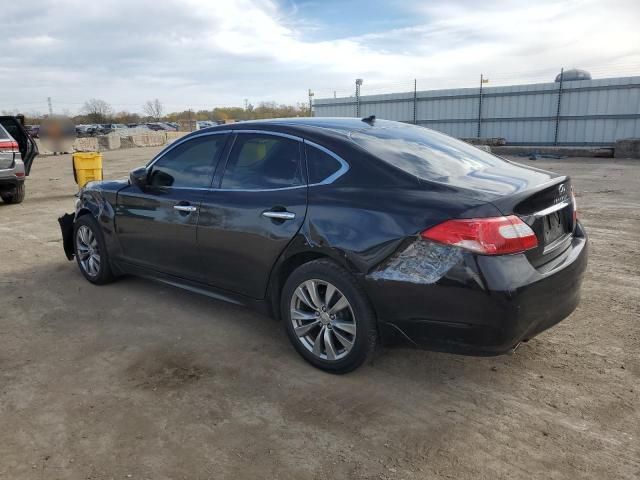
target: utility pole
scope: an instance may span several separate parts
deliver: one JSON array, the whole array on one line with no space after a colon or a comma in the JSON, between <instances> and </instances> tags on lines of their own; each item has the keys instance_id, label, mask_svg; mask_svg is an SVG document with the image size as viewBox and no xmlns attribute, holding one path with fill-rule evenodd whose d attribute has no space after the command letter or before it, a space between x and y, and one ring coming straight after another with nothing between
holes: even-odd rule
<instances>
[{"instance_id":1,"label":"utility pole","mask_svg":"<svg viewBox=\"0 0 640 480\"><path fill-rule=\"evenodd\" d=\"M482 110L482 101L483 85L484 83L488 83L489 80L484 78L482 73L480 78L479 99L478 115L477 130L477 138L480 138L481 132Z\"/></svg>"},{"instance_id":2,"label":"utility pole","mask_svg":"<svg viewBox=\"0 0 640 480\"><path fill-rule=\"evenodd\" d=\"M49 117L52 117L53 115L52 104L51 97L47 97L48 107L49 113Z\"/></svg>"},{"instance_id":3,"label":"utility pole","mask_svg":"<svg viewBox=\"0 0 640 480\"><path fill-rule=\"evenodd\" d=\"M559 127L561 108L561 101L563 90L563 70L565 69L561 68L560 78L558 92L557 109L555 127L554 141L554 145L558 145L558 139Z\"/></svg>"},{"instance_id":4,"label":"utility pole","mask_svg":"<svg viewBox=\"0 0 640 480\"><path fill-rule=\"evenodd\" d=\"M247 111L248 109L248 100L246 97L244 100L244 110Z\"/></svg>"},{"instance_id":5,"label":"utility pole","mask_svg":"<svg viewBox=\"0 0 640 480\"><path fill-rule=\"evenodd\" d=\"M414 87L413 116L413 125L417 124L417 79L414 79Z\"/></svg>"},{"instance_id":6,"label":"utility pole","mask_svg":"<svg viewBox=\"0 0 640 480\"><path fill-rule=\"evenodd\" d=\"M360 89L363 83L363 79L356 79L355 83L356 87L356 92L355 90L356 98L356 117L360 117Z\"/></svg>"},{"instance_id":7,"label":"utility pole","mask_svg":"<svg viewBox=\"0 0 640 480\"><path fill-rule=\"evenodd\" d=\"M308 90L309 104L309 117L312 117L313 115L313 100L314 92L311 91L311 89Z\"/></svg>"}]
</instances>

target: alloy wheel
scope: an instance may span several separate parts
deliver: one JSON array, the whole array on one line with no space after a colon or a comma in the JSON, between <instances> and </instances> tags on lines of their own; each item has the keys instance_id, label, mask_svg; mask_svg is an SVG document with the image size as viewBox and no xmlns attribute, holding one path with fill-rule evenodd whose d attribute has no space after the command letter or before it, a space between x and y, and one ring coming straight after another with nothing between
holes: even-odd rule
<instances>
[{"instance_id":1,"label":"alloy wheel","mask_svg":"<svg viewBox=\"0 0 640 480\"><path fill-rule=\"evenodd\" d=\"M76 250L81 267L89 276L93 277L97 276L100 270L100 262L101 260L99 247L97 239L92 230L87 225L81 225L78 229L76 235Z\"/></svg>"},{"instance_id":2,"label":"alloy wheel","mask_svg":"<svg viewBox=\"0 0 640 480\"><path fill-rule=\"evenodd\" d=\"M339 360L345 357L352 349L356 338L356 322L353 310L346 296L332 284L326 281L315 279L305 281L296 288L292 296L290 304L290 316L294 331L298 339L306 349L320 359L332 361Z\"/></svg>"}]
</instances>

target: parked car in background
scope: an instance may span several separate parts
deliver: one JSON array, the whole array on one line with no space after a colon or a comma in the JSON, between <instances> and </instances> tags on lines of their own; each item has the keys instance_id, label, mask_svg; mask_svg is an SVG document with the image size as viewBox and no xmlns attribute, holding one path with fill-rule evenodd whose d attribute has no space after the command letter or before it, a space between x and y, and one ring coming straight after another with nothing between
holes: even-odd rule
<instances>
[{"instance_id":1,"label":"parked car in background","mask_svg":"<svg viewBox=\"0 0 640 480\"><path fill-rule=\"evenodd\" d=\"M126 125L122 124L100 124L101 134L108 134L118 129L127 128Z\"/></svg>"},{"instance_id":2,"label":"parked car in background","mask_svg":"<svg viewBox=\"0 0 640 480\"><path fill-rule=\"evenodd\" d=\"M97 135L102 134L102 126L93 124L86 124L84 125L78 125L74 128L76 128L76 135L79 137L88 137Z\"/></svg>"},{"instance_id":3,"label":"parked car in background","mask_svg":"<svg viewBox=\"0 0 640 480\"><path fill-rule=\"evenodd\" d=\"M39 134L40 126L38 125L26 125L25 128L29 135L33 138L38 138Z\"/></svg>"},{"instance_id":4,"label":"parked car in background","mask_svg":"<svg viewBox=\"0 0 640 480\"><path fill-rule=\"evenodd\" d=\"M371 357L377 343L400 343L451 352L486 355L505 353L567 317L577 306L587 259L587 238L578 218L569 177L510 162L431 129L371 118L307 118L250 121L200 130L173 142L146 165L131 172L129 181L92 182L82 190L74 213L60 218L67 258L75 257L81 272L90 283L103 284L122 274L136 274L265 311L281 319L294 348L311 364L331 372L349 372Z\"/></svg>"},{"instance_id":5,"label":"parked car in background","mask_svg":"<svg viewBox=\"0 0 640 480\"><path fill-rule=\"evenodd\" d=\"M152 122L146 124L148 128L154 131L175 131L178 129L177 128L170 124L162 122Z\"/></svg>"},{"instance_id":6,"label":"parked car in background","mask_svg":"<svg viewBox=\"0 0 640 480\"><path fill-rule=\"evenodd\" d=\"M11 116L0 116L0 197L6 203L21 203L25 196L25 178L29 175L33 161L38 154L38 147L18 118Z\"/></svg>"},{"instance_id":7,"label":"parked car in background","mask_svg":"<svg viewBox=\"0 0 640 480\"><path fill-rule=\"evenodd\" d=\"M164 131L165 129L163 126L157 123L147 123L146 125L150 130L155 131Z\"/></svg>"},{"instance_id":8,"label":"parked car in background","mask_svg":"<svg viewBox=\"0 0 640 480\"><path fill-rule=\"evenodd\" d=\"M197 121L196 123L197 129L202 129L212 127L217 125L217 123L212 121L205 120L203 121Z\"/></svg>"}]
</instances>

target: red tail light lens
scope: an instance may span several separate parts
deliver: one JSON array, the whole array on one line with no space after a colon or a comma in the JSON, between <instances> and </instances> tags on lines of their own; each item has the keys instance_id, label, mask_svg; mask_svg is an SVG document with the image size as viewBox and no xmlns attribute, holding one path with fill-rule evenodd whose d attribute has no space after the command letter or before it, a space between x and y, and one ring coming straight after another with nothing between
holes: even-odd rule
<instances>
[{"instance_id":1,"label":"red tail light lens","mask_svg":"<svg viewBox=\"0 0 640 480\"><path fill-rule=\"evenodd\" d=\"M12 140L0 140L0 152L9 153L9 152L18 153L19 151L18 143Z\"/></svg>"},{"instance_id":2,"label":"red tail light lens","mask_svg":"<svg viewBox=\"0 0 640 480\"><path fill-rule=\"evenodd\" d=\"M421 236L426 239L467 249L483 255L496 255L518 253L537 247L538 243L536 235L528 225L515 215L510 216L469 219L448 220L422 232Z\"/></svg>"},{"instance_id":3,"label":"red tail light lens","mask_svg":"<svg viewBox=\"0 0 640 480\"><path fill-rule=\"evenodd\" d=\"M573 187L571 187L571 198L573 205L573 223L575 226L578 217L577 202L576 203L575 193L573 189Z\"/></svg>"}]
</instances>

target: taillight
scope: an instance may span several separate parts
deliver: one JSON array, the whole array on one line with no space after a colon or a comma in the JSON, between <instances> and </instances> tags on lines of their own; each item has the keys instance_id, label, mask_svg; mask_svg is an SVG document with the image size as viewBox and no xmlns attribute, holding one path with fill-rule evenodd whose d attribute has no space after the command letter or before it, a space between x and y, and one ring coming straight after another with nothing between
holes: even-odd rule
<instances>
[{"instance_id":1,"label":"taillight","mask_svg":"<svg viewBox=\"0 0 640 480\"><path fill-rule=\"evenodd\" d=\"M577 214L577 204L573 187L571 187L571 198L573 206L573 222L574 226L576 224L578 215Z\"/></svg>"},{"instance_id":2,"label":"taillight","mask_svg":"<svg viewBox=\"0 0 640 480\"><path fill-rule=\"evenodd\" d=\"M12 140L0 140L0 152L7 153L18 153L19 151L18 143Z\"/></svg>"},{"instance_id":3,"label":"taillight","mask_svg":"<svg viewBox=\"0 0 640 480\"><path fill-rule=\"evenodd\" d=\"M458 219L446 221L422 232L421 236L426 239L467 249L483 255L496 255L518 253L537 247L538 243L536 235L528 225L515 215L510 216L468 219Z\"/></svg>"}]
</instances>

